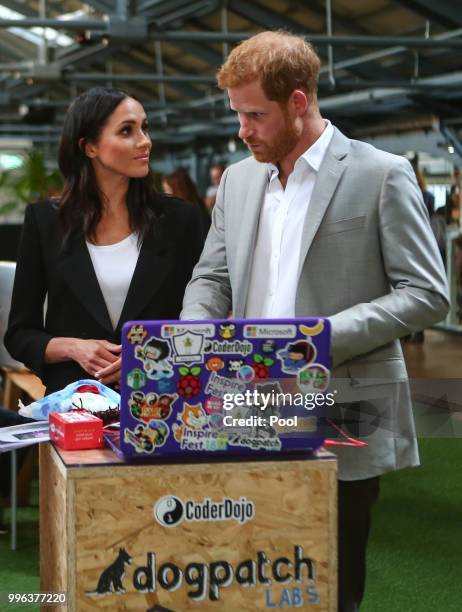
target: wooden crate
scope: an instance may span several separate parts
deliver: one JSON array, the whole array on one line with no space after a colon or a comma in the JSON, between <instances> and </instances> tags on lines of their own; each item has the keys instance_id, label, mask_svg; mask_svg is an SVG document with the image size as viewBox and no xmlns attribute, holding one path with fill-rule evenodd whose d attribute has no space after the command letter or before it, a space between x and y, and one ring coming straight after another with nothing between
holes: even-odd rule
<instances>
[{"instance_id":1,"label":"wooden crate","mask_svg":"<svg viewBox=\"0 0 462 612\"><path fill-rule=\"evenodd\" d=\"M310 460L261 461L167 465L107 465L115 459L110 451L58 452L50 445L41 444L41 589L45 591L68 591L68 610L89 611L97 610L246 611L295 608L320 612L336 611L336 494L336 460L328 453ZM233 519L223 514L225 506L232 509Z\"/></svg>"}]
</instances>

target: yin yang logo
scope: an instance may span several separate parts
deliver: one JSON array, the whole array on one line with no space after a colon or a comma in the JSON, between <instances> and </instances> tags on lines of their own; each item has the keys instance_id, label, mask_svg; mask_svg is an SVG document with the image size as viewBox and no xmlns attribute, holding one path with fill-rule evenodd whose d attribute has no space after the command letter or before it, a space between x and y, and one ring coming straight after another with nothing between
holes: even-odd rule
<instances>
[{"instance_id":1,"label":"yin yang logo","mask_svg":"<svg viewBox=\"0 0 462 612\"><path fill-rule=\"evenodd\" d=\"M183 520L184 514L184 509L182 501L178 498L174 496L164 496L157 501L154 508L154 516L158 523L166 527L172 527L178 525Z\"/></svg>"}]
</instances>

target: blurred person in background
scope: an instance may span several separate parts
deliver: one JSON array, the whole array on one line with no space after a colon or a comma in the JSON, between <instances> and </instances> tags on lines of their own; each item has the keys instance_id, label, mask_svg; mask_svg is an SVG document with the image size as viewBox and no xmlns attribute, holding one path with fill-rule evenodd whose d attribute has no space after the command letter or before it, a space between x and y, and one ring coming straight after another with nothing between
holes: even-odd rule
<instances>
[{"instance_id":1,"label":"blurred person in background","mask_svg":"<svg viewBox=\"0 0 462 612\"><path fill-rule=\"evenodd\" d=\"M427 209L430 219L431 219L435 211L435 198L433 194L427 189L427 185L425 177L421 170L414 168L416 176L417 182L421 191L424 203Z\"/></svg>"},{"instance_id":2,"label":"blurred person in background","mask_svg":"<svg viewBox=\"0 0 462 612\"><path fill-rule=\"evenodd\" d=\"M209 171L211 183L207 189L206 194L205 203L209 211L212 211L213 207L214 207L217 193L221 178L225 170L225 166L221 164L214 164Z\"/></svg>"},{"instance_id":3,"label":"blurred person in background","mask_svg":"<svg viewBox=\"0 0 462 612\"><path fill-rule=\"evenodd\" d=\"M144 109L138 101L122 90L98 87L80 95L70 106L65 116L59 150L59 167L65 181L60 199L27 206L19 251L9 321L4 343L11 355L34 371L51 393L76 380L93 377L106 384L118 383L120 376L121 327L125 321L141 319L176 319L179 315L184 290L203 246L200 216L195 208L155 191L150 168L151 141ZM45 297L48 301L44 320Z\"/></svg>"},{"instance_id":4,"label":"blurred person in background","mask_svg":"<svg viewBox=\"0 0 462 612\"><path fill-rule=\"evenodd\" d=\"M164 176L162 183L163 191L168 194L184 200L196 206L200 212L203 232L206 235L210 227L211 220L209 212L206 207L203 199L199 193L196 185L184 168L179 168L171 173Z\"/></svg>"}]
</instances>

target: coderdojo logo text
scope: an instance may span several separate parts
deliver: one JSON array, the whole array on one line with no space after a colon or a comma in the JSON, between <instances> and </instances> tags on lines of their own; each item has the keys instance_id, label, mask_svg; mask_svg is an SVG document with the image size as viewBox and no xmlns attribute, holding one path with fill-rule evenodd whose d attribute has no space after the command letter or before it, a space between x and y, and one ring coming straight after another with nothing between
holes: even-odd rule
<instances>
[{"instance_id":1,"label":"coderdojo logo text","mask_svg":"<svg viewBox=\"0 0 462 612\"><path fill-rule=\"evenodd\" d=\"M160 498L156 503L154 507L154 518L161 525L165 527L173 527L178 525L183 521L193 522L214 521L235 521L240 524L244 524L255 517L255 507L254 503L245 497L240 497L238 501L225 497L218 501L213 501L209 498L206 498L201 501L195 501L190 499L182 500L175 496L171 495Z\"/></svg>"}]
</instances>

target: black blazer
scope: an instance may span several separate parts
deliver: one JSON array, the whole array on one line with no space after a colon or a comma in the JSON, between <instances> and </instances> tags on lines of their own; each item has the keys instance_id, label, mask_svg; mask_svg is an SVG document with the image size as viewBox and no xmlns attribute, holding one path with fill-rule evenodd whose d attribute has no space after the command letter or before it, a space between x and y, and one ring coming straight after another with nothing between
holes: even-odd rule
<instances>
[{"instance_id":1,"label":"black blazer","mask_svg":"<svg viewBox=\"0 0 462 612\"><path fill-rule=\"evenodd\" d=\"M76 380L91 377L76 362L70 361L54 364L44 364L45 348L52 337L73 337L87 339L104 339L119 344L121 340L121 326L128 320L178 319L180 313L184 291L201 252L204 239L200 216L196 208L177 199L159 194L159 199L164 212L155 228L151 228L143 243L117 328L113 329L104 299L83 236L75 237L63 251L57 206L51 203L34 204L27 207L19 250L8 329L3 341L11 355L33 370L47 387L47 393L57 390ZM45 322L43 315L46 295L47 307Z\"/></svg>"}]
</instances>

